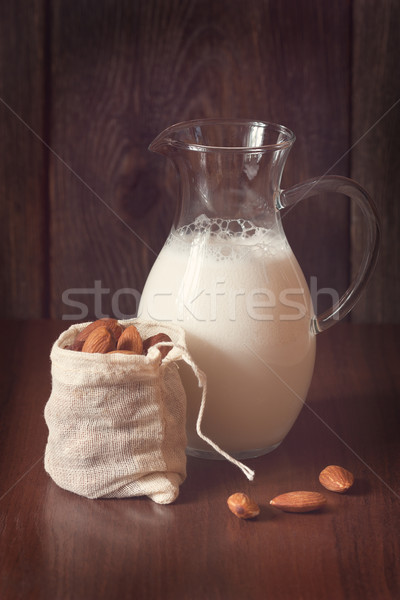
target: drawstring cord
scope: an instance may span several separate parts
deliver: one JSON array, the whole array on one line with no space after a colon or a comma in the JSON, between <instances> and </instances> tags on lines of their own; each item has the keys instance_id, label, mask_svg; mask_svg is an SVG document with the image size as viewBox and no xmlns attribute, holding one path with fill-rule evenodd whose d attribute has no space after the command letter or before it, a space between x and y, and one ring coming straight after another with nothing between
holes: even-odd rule
<instances>
[{"instance_id":1,"label":"drawstring cord","mask_svg":"<svg viewBox=\"0 0 400 600\"><path fill-rule=\"evenodd\" d=\"M227 460L241 469L248 479L252 481L255 475L254 471L233 457L222 449L202 432L201 427L203 417L205 408L207 391L207 381L206 376L196 365L188 352L183 348L176 345L182 353L181 358L191 367L197 379L199 387L202 388L202 395L200 407L196 423L196 429L198 436L211 446L217 452Z\"/></svg>"}]
</instances>

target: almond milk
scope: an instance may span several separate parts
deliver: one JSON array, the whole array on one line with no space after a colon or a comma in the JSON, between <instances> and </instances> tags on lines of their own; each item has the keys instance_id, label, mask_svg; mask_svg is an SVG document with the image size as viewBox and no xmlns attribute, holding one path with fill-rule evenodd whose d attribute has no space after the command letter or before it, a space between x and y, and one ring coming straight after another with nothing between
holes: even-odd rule
<instances>
[{"instance_id":1,"label":"almond milk","mask_svg":"<svg viewBox=\"0 0 400 600\"><path fill-rule=\"evenodd\" d=\"M286 435L300 412L310 384L315 361L315 336L309 327L313 312L310 295L302 272L282 232L260 228L245 220L212 220L202 215L195 222L172 233L155 263L146 283L139 309L139 317L179 324L185 329L189 351L199 367L207 375L207 398L202 427L204 433L226 451L239 458L261 455L276 447ZM196 424L200 403L200 391L193 375L183 365L180 369L187 396L187 418L188 452L195 455L212 457L214 453L196 434Z\"/></svg>"}]
</instances>

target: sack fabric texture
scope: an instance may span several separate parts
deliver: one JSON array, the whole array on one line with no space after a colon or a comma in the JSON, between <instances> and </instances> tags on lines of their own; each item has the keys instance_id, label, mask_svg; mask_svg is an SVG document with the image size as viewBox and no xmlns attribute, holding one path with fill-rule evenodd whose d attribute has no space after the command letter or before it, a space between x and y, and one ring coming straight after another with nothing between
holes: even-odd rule
<instances>
[{"instance_id":1,"label":"sack fabric texture","mask_svg":"<svg viewBox=\"0 0 400 600\"><path fill-rule=\"evenodd\" d=\"M51 351L52 391L45 408L45 418L49 432L45 455L45 469L58 486L88 498L119 498L137 496L147 496L157 503L166 504L173 502L179 494L179 487L186 477L186 395L180 379L177 363L183 356L188 356L183 328L176 326L131 319L119 322L124 326L135 324L143 340L160 332L168 334L173 342L172 349L162 361L158 346L151 347L147 355L95 354L71 351L65 348L88 323L73 325L58 338Z\"/></svg>"}]
</instances>

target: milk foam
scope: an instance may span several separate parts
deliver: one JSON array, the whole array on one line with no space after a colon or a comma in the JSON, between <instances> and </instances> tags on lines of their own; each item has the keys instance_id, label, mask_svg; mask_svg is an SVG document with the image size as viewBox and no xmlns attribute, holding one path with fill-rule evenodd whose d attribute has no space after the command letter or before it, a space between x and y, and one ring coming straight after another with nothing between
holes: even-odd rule
<instances>
[{"instance_id":1,"label":"milk foam","mask_svg":"<svg viewBox=\"0 0 400 600\"><path fill-rule=\"evenodd\" d=\"M258 248L270 256L276 255L279 251L287 248L286 238L282 234L260 227L255 226L251 221L242 219L223 219L219 218L211 219L205 215L201 215L192 223L172 232L165 245L174 245L178 250L179 242L183 244L180 250L184 250L185 244L200 244L207 249L207 254L217 260L234 260L246 256L250 247L254 249Z\"/></svg>"}]
</instances>

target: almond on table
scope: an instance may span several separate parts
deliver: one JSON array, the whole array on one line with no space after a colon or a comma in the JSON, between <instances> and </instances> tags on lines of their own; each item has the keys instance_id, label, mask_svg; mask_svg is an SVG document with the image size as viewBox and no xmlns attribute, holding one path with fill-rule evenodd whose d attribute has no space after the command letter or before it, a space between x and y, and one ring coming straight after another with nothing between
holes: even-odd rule
<instances>
[{"instance_id":1,"label":"almond on table","mask_svg":"<svg viewBox=\"0 0 400 600\"><path fill-rule=\"evenodd\" d=\"M252 500L251 500L247 494L240 492L233 494L228 498L227 503L230 510L233 514L239 518L244 519L251 519L257 517L260 513L260 509L258 505Z\"/></svg>"},{"instance_id":2,"label":"almond on table","mask_svg":"<svg viewBox=\"0 0 400 600\"><path fill-rule=\"evenodd\" d=\"M270 501L270 505L283 511L300 513L309 512L322 508L326 503L326 499L320 492L300 491L294 491L278 495Z\"/></svg>"},{"instance_id":3,"label":"almond on table","mask_svg":"<svg viewBox=\"0 0 400 600\"><path fill-rule=\"evenodd\" d=\"M330 491L341 493L345 493L352 486L354 482L354 477L352 473L342 467L335 465L330 465L321 471L319 478L320 483L327 489Z\"/></svg>"}]
</instances>

